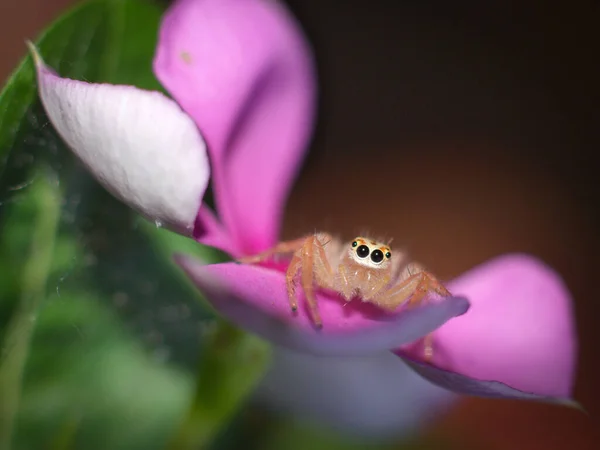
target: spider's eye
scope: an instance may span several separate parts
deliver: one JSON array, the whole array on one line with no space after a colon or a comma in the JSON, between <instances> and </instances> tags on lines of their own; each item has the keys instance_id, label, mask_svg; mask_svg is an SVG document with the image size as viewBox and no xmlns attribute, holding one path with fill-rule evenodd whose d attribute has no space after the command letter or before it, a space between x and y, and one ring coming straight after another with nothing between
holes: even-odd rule
<instances>
[{"instance_id":1,"label":"spider's eye","mask_svg":"<svg viewBox=\"0 0 600 450\"><path fill-rule=\"evenodd\" d=\"M370 252L369 248L365 245L362 245L358 247L356 251L357 255L361 258L364 258L368 256Z\"/></svg>"},{"instance_id":2,"label":"spider's eye","mask_svg":"<svg viewBox=\"0 0 600 450\"><path fill-rule=\"evenodd\" d=\"M391 259L391 252L386 252L385 257L389 259L390 257Z\"/></svg>"},{"instance_id":3,"label":"spider's eye","mask_svg":"<svg viewBox=\"0 0 600 450\"><path fill-rule=\"evenodd\" d=\"M353 241L351 245L353 246L351 247L356 247L358 245L357 241Z\"/></svg>"},{"instance_id":4,"label":"spider's eye","mask_svg":"<svg viewBox=\"0 0 600 450\"><path fill-rule=\"evenodd\" d=\"M371 260L376 263L381 263L379 262L383 261L384 255L382 251L377 249L371 253Z\"/></svg>"}]
</instances>

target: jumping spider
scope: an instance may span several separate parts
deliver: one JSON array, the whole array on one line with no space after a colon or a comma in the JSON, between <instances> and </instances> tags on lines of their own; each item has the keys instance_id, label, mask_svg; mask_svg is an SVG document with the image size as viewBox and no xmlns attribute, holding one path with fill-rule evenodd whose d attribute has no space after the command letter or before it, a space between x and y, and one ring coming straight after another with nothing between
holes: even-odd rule
<instances>
[{"instance_id":1,"label":"jumping spider","mask_svg":"<svg viewBox=\"0 0 600 450\"><path fill-rule=\"evenodd\" d=\"M428 294L434 293L444 297L452 295L431 273L425 270L421 265L407 261L406 255L397 251L392 259L392 250L388 245L363 237L358 237L346 244L326 233L320 232L299 239L283 242L258 255L242 258L239 262L258 263L279 255L293 254L286 275L286 283L291 310L296 311L298 307L298 296L296 290L297 277L300 273L301 285L307 301L312 319L317 327L323 327L315 294L315 287L338 292L347 302L358 297L364 302L369 302L387 311L393 311L402 305L413 306L422 302ZM430 338L425 341L425 356L431 356Z\"/></svg>"}]
</instances>

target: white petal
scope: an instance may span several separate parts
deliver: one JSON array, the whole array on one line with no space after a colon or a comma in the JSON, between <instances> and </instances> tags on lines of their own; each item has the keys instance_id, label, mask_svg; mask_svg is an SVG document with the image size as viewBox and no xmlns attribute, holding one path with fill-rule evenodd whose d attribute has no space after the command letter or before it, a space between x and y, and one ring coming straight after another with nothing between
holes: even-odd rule
<instances>
[{"instance_id":1,"label":"white petal","mask_svg":"<svg viewBox=\"0 0 600 450\"><path fill-rule=\"evenodd\" d=\"M419 432L421 428L438 415L444 413L458 396L428 382L413 371L397 356L387 351L365 356L339 357L323 357L294 352L277 346L274 350L272 367L257 391L255 400L280 413L289 414L303 420L334 428L355 438L363 438L369 441L393 439L400 437L407 438Z\"/></svg>"},{"instance_id":2,"label":"white petal","mask_svg":"<svg viewBox=\"0 0 600 450\"><path fill-rule=\"evenodd\" d=\"M45 66L35 48L30 45L36 64L40 95L49 119L62 138L101 184L115 196L151 220L185 234L191 234L203 195L207 187L210 171L205 143L195 124L175 102L158 92L146 91L130 86L95 84L61 78Z\"/></svg>"}]
</instances>

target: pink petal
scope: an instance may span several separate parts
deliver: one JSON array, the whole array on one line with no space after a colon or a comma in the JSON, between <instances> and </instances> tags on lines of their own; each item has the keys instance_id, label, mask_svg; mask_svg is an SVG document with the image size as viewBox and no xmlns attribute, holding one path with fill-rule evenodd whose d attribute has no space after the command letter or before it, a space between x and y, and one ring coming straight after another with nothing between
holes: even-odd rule
<instances>
[{"instance_id":1,"label":"pink petal","mask_svg":"<svg viewBox=\"0 0 600 450\"><path fill-rule=\"evenodd\" d=\"M210 169L205 144L195 124L175 102L158 92L145 91L134 87L91 83L61 78L45 66L36 49L30 46L36 64L40 96L51 123L71 149L101 184L119 199L151 220L190 236L208 183Z\"/></svg>"},{"instance_id":2,"label":"pink petal","mask_svg":"<svg viewBox=\"0 0 600 450\"><path fill-rule=\"evenodd\" d=\"M450 284L452 294L467 296L473 304L468 314L449 322L435 332L433 367L419 364L412 366L426 377L448 388L459 392L490 396L547 399L552 396L562 400L570 396L573 382L577 347L571 297L558 274L535 258L524 255L508 255L493 260L466 273ZM401 356L408 356L418 362L422 353L416 347L411 350L397 352Z\"/></svg>"},{"instance_id":3,"label":"pink petal","mask_svg":"<svg viewBox=\"0 0 600 450\"><path fill-rule=\"evenodd\" d=\"M154 64L157 77L176 100L194 119L207 139L213 170L213 185L216 203L220 218L232 237L235 246L245 254L254 254L276 244L285 201L307 147L307 141L312 130L315 94L313 61L309 48L297 23L280 2L269 0L179 0L169 10L162 21L159 44Z\"/></svg>"},{"instance_id":4,"label":"pink petal","mask_svg":"<svg viewBox=\"0 0 600 450\"><path fill-rule=\"evenodd\" d=\"M232 237L219 221L212 210L206 205L202 205L196 218L196 223L193 234L194 238L205 245L217 248L225 252L234 257L239 257L243 254L232 238Z\"/></svg>"},{"instance_id":5,"label":"pink petal","mask_svg":"<svg viewBox=\"0 0 600 450\"><path fill-rule=\"evenodd\" d=\"M485 381L476 379L450 371L446 371L434 366L415 360L404 357L405 362L424 378L439 386L454 392L474 396L494 398L507 398L537 401L560 404L577 408L581 408L578 403L566 397L541 395L536 393L518 390L498 381Z\"/></svg>"},{"instance_id":6,"label":"pink petal","mask_svg":"<svg viewBox=\"0 0 600 450\"><path fill-rule=\"evenodd\" d=\"M257 266L232 263L206 265L201 261L185 256L179 256L175 259L219 313L240 326L278 344L294 349L318 354L341 355L361 354L393 348L419 339L452 318L465 313L470 305L464 298L450 298L422 307L389 315L371 305L355 302L345 303L339 298L327 295L318 295L319 307L324 327L320 330L315 329L304 302L295 316L290 309L285 284L285 275L279 271Z\"/></svg>"}]
</instances>

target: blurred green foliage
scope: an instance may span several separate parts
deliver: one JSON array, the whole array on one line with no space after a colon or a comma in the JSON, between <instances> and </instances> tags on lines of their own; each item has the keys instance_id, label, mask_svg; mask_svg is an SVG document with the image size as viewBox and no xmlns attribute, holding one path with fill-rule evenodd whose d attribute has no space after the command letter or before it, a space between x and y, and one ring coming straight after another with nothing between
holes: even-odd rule
<instances>
[{"instance_id":1,"label":"blurred green foliage","mask_svg":"<svg viewBox=\"0 0 600 450\"><path fill-rule=\"evenodd\" d=\"M25 243L29 251L15 254L16 259L11 267L19 267L20 270L13 270L13 288L18 296L9 322L3 334L3 344L0 356L0 428L0 449L10 447L18 409L25 362L28 356L38 308L45 296L45 288L54 250L54 242L60 207L60 197L56 180L39 173L38 180L29 190L29 200L16 209L16 221L20 226L16 233L20 238L21 244ZM11 229L1 236L4 249L14 249L15 241L10 240ZM22 235L24 230L29 231L28 236Z\"/></svg>"}]
</instances>

